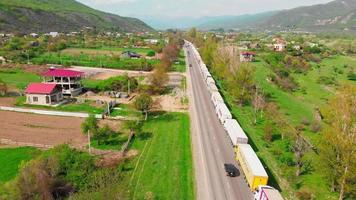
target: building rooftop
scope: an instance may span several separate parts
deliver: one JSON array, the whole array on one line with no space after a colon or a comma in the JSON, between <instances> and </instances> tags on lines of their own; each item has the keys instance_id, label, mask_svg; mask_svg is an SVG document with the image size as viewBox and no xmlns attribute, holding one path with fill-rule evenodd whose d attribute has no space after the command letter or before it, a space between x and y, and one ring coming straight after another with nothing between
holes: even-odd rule
<instances>
[{"instance_id":1,"label":"building rooftop","mask_svg":"<svg viewBox=\"0 0 356 200\"><path fill-rule=\"evenodd\" d=\"M46 83L30 83L25 91L26 94L51 94L55 89L57 85L56 84Z\"/></svg>"},{"instance_id":2,"label":"building rooftop","mask_svg":"<svg viewBox=\"0 0 356 200\"><path fill-rule=\"evenodd\" d=\"M50 77L81 77L83 74L83 72L76 71L72 70L64 69L50 69L50 70L44 73L43 72L43 76Z\"/></svg>"}]
</instances>

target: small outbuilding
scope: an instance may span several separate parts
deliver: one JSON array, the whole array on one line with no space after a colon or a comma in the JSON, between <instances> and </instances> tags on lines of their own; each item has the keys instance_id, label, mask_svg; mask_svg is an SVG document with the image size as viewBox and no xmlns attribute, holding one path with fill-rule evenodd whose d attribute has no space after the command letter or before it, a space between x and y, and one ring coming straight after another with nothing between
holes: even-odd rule
<instances>
[{"instance_id":1,"label":"small outbuilding","mask_svg":"<svg viewBox=\"0 0 356 200\"><path fill-rule=\"evenodd\" d=\"M253 52L243 51L240 53L240 62L253 62L255 59L256 53Z\"/></svg>"},{"instance_id":2,"label":"small outbuilding","mask_svg":"<svg viewBox=\"0 0 356 200\"><path fill-rule=\"evenodd\" d=\"M30 83L25 91L26 97L26 102L27 104L40 105L48 106L52 105L56 105L60 103L63 99L62 89L59 85L52 83Z\"/></svg>"}]
</instances>

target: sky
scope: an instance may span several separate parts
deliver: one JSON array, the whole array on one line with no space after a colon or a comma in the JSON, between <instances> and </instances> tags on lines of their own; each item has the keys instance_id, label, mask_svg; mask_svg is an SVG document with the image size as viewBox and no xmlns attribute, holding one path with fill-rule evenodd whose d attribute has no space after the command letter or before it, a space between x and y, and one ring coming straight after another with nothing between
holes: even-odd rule
<instances>
[{"instance_id":1,"label":"sky","mask_svg":"<svg viewBox=\"0 0 356 200\"><path fill-rule=\"evenodd\" d=\"M332 0L77 0L93 8L104 11L124 16L143 18L148 17L155 17L172 18L170 19L191 17L196 18L207 16L239 15L246 14L251 14L261 12L293 8L295 7L329 2Z\"/></svg>"}]
</instances>

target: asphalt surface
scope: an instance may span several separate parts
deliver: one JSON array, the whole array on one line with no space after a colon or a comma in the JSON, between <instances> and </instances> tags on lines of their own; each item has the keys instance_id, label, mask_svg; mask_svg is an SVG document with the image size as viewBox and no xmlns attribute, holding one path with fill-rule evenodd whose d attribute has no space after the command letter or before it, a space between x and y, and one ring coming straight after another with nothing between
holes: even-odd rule
<instances>
[{"instance_id":1,"label":"asphalt surface","mask_svg":"<svg viewBox=\"0 0 356 200\"><path fill-rule=\"evenodd\" d=\"M191 64L193 66L188 68L188 94L190 97L190 108L192 127L193 160L194 160L197 195L197 200L222 200L226 199L231 200L251 200L253 197L241 171L237 177L227 177L224 167L224 163L230 163L238 167L237 163L234 157L234 150L228 137L223 127L220 123L214 109L209 92L199 68L198 61L193 55L192 50L188 49L191 54L187 54L187 65Z\"/></svg>"}]
</instances>

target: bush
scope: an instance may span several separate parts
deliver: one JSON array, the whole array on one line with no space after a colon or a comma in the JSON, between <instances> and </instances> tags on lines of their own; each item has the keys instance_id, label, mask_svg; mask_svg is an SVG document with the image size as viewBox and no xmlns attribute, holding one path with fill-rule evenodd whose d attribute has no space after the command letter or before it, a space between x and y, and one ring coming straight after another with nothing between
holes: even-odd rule
<instances>
[{"instance_id":1,"label":"bush","mask_svg":"<svg viewBox=\"0 0 356 200\"><path fill-rule=\"evenodd\" d=\"M303 200L310 200L314 199L313 195L314 196L310 190L306 188L303 188L299 190L296 194L296 197L297 195L298 199Z\"/></svg>"},{"instance_id":2,"label":"bush","mask_svg":"<svg viewBox=\"0 0 356 200\"><path fill-rule=\"evenodd\" d=\"M334 77L320 76L318 79L317 83L327 85L337 85L337 82L335 78Z\"/></svg>"},{"instance_id":3,"label":"bush","mask_svg":"<svg viewBox=\"0 0 356 200\"><path fill-rule=\"evenodd\" d=\"M152 57L156 55L155 51L150 51L146 54L148 57Z\"/></svg>"}]
</instances>

